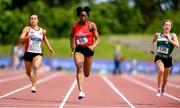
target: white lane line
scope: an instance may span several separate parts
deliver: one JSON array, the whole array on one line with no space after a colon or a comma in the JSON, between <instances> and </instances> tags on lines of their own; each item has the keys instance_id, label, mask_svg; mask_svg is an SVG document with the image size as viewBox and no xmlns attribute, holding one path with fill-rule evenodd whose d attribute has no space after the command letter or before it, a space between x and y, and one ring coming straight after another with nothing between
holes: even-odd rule
<instances>
[{"instance_id":1,"label":"white lane line","mask_svg":"<svg viewBox=\"0 0 180 108\"><path fill-rule=\"evenodd\" d=\"M180 85L175 84L168 81L167 84L168 85L175 88L180 89ZM148 77L148 79L146 76L146 78L142 76L138 76L138 77L149 80L150 81L151 81L155 82L156 81L152 79Z\"/></svg>"},{"instance_id":2,"label":"white lane line","mask_svg":"<svg viewBox=\"0 0 180 108\"><path fill-rule=\"evenodd\" d=\"M153 91L156 92L156 89L149 85L145 83L143 83L143 82L136 79L132 77L124 76L122 77L126 79L127 79L127 80L139 85L143 87ZM167 93L164 93L164 95L173 99L177 101L180 101L180 99Z\"/></svg>"},{"instance_id":3,"label":"white lane line","mask_svg":"<svg viewBox=\"0 0 180 108\"><path fill-rule=\"evenodd\" d=\"M124 101L128 103L128 104L131 108L135 108L136 107L132 104L131 103L123 94L119 91L109 79L105 76L101 76L101 78L114 90L120 97L121 95L121 97Z\"/></svg>"},{"instance_id":4,"label":"white lane line","mask_svg":"<svg viewBox=\"0 0 180 108\"><path fill-rule=\"evenodd\" d=\"M10 92L4 95L0 96L0 100L1 99L8 96L16 93L23 90L28 88L31 87L31 84L29 84L20 88ZM37 85L44 82L54 78L62 74L57 73L55 74L53 74L49 76L39 80L37 83Z\"/></svg>"},{"instance_id":5,"label":"white lane line","mask_svg":"<svg viewBox=\"0 0 180 108\"><path fill-rule=\"evenodd\" d=\"M72 84L65 97L59 107L59 108L63 108L63 107L65 104L67 100L72 92L76 85L77 84L76 79L75 79Z\"/></svg>"},{"instance_id":6,"label":"white lane line","mask_svg":"<svg viewBox=\"0 0 180 108\"><path fill-rule=\"evenodd\" d=\"M20 76L16 76L5 78L6 79L1 79L0 82L1 83L14 80L19 79L24 77L25 79L25 75L18 75Z\"/></svg>"}]
</instances>

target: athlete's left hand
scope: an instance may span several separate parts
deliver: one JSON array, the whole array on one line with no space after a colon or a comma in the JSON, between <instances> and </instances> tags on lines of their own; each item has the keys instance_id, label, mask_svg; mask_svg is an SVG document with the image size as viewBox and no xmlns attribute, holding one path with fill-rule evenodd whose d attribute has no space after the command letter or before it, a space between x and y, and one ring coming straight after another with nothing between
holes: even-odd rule
<instances>
[{"instance_id":1,"label":"athlete's left hand","mask_svg":"<svg viewBox=\"0 0 180 108\"><path fill-rule=\"evenodd\" d=\"M152 48L150 51L151 54L154 54L155 52Z\"/></svg>"},{"instance_id":2,"label":"athlete's left hand","mask_svg":"<svg viewBox=\"0 0 180 108\"><path fill-rule=\"evenodd\" d=\"M93 46L95 45L90 45L92 46L89 46L89 50L90 48L93 52L95 47Z\"/></svg>"},{"instance_id":3,"label":"athlete's left hand","mask_svg":"<svg viewBox=\"0 0 180 108\"><path fill-rule=\"evenodd\" d=\"M53 49L51 48L49 50L54 56L55 54L55 53Z\"/></svg>"},{"instance_id":4,"label":"athlete's left hand","mask_svg":"<svg viewBox=\"0 0 180 108\"><path fill-rule=\"evenodd\" d=\"M171 37L168 35L166 35L165 38L169 40L171 40Z\"/></svg>"}]
</instances>

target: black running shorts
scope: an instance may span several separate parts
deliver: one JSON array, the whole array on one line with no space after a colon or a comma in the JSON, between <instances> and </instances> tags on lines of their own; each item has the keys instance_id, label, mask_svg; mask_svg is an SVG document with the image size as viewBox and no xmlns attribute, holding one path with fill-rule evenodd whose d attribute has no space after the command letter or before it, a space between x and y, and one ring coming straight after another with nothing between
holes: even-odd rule
<instances>
[{"instance_id":1,"label":"black running shorts","mask_svg":"<svg viewBox=\"0 0 180 108\"><path fill-rule=\"evenodd\" d=\"M42 56L42 53L37 53L25 52L24 56L24 60L30 62L32 62L34 57L39 55Z\"/></svg>"},{"instance_id":2,"label":"black running shorts","mask_svg":"<svg viewBox=\"0 0 180 108\"><path fill-rule=\"evenodd\" d=\"M89 57L94 55L94 51L92 51L92 50L87 47L89 46L76 46L75 52L79 52L83 54L85 57Z\"/></svg>"},{"instance_id":3,"label":"black running shorts","mask_svg":"<svg viewBox=\"0 0 180 108\"><path fill-rule=\"evenodd\" d=\"M154 61L155 63L159 60L161 60L163 63L165 68L168 68L172 66L172 57L164 58L157 55L156 56Z\"/></svg>"}]
</instances>

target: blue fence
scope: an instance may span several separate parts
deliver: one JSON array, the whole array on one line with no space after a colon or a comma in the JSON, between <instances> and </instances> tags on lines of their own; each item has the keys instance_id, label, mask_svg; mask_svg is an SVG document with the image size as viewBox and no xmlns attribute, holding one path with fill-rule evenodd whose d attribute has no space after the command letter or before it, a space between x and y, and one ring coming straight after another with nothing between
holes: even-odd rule
<instances>
[{"instance_id":1,"label":"blue fence","mask_svg":"<svg viewBox=\"0 0 180 108\"><path fill-rule=\"evenodd\" d=\"M120 62L120 68L122 72L126 72L130 73L134 71L142 73L148 73L152 74L157 72L158 71L157 68L153 62L141 61L125 61L127 60ZM64 69L71 70L75 71L75 67L74 62L72 58L44 58L42 64L50 66L52 70ZM95 59L92 66L92 70L95 71L99 71L112 72L114 68L114 62L111 60L97 60ZM12 62L10 57L0 57L0 67L2 68L6 68L11 66ZM180 74L180 63L174 63L173 66L172 70L172 74Z\"/></svg>"}]
</instances>

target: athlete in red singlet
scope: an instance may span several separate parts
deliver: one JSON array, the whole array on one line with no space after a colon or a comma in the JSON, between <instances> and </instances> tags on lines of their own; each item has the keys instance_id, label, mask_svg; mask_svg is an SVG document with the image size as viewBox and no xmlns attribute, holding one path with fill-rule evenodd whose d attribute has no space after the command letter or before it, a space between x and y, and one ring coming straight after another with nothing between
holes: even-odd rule
<instances>
[{"instance_id":1,"label":"athlete in red singlet","mask_svg":"<svg viewBox=\"0 0 180 108\"><path fill-rule=\"evenodd\" d=\"M83 7L85 8L79 7L76 9L77 15L80 19L80 21L79 21L72 27L71 31L70 40L70 44L72 52L74 52L74 59L77 70L77 76L76 74L79 91L79 99L81 99L85 97L85 95L83 91L83 82L84 76L87 77L89 76L91 69L91 67L93 59L94 50L97 45L98 45L99 41L99 36L96 25L92 22L88 20L90 9L89 7Z\"/></svg>"},{"instance_id":2,"label":"athlete in red singlet","mask_svg":"<svg viewBox=\"0 0 180 108\"><path fill-rule=\"evenodd\" d=\"M43 29L38 26L38 16L35 14L31 14L29 18L29 26L26 26L23 30L20 37L19 41L21 42L25 42L25 49L24 60L26 71L27 76L28 76L32 83L32 87L31 90L34 94L36 91L37 73L39 68L41 64L42 58L42 49L41 45L42 41L44 41L50 52L54 54L54 50L51 47L46 36L46 30Z\"/></svg>"}]
</instances>

